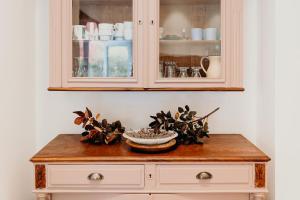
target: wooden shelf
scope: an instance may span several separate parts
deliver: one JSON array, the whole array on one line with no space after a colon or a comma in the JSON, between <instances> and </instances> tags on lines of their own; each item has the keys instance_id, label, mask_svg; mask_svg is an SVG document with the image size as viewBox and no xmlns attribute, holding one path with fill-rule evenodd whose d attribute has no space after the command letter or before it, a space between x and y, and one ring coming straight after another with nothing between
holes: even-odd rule
<instances>
[{"instance_id":1,"label":"wooden shelf","mask_svg":"<svg viewBox=\"0 0 300 200\"><path fill-rule=\"evenodd\" d=\"M220 0L161 0L161 5L179 5L177 4L182 5L191 5L208 4L220 4Z\"/></svg>"},{"instance_id":2,"label":"wooden shelf","mask_svg":"<svg viewBox=\"0 0 300 200\"><path fill-rule=\"evenodd\" d=\"M83 5L101 5L106 6L110 5L114 6L118 6L122 5L122 6L126 5L128 6L132 6L132 0L80 0L80 4Z\"/></svg>"},{"instance_id":3,"label":"wooden shelf","mask_svg":"<svg viewBox=\"0 0 300 200\"><path fill-rule=\"evenodd\" d=\"M203 88L97 88L91 87L89 88L73 87L68 88L64 87L50 87L49 86L48 91L208 91L221 92L225 91L242 92L246 90L244 88L234 87L222 87L224 88L217 87L211 88L213 87Z\"/></svg>"},{"instance_id":4,"label":"wooden shelf","mask_svg":"<svg viewBox=\"0 0 300 200\"><path fill-rule=\"evenodd\" d=\"M166 45L179 44L188 44L192 45L196 44L207 45L214 45L221 44L221 40L160 40L160 44Z\"/></svg>"}]
</instances>

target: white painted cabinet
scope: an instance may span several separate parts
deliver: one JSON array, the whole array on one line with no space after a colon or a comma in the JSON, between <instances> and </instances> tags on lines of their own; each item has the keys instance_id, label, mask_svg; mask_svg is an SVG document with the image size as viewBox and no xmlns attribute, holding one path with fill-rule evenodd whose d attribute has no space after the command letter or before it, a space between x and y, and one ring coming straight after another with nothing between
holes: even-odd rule
<instances>
[{"instance_id":1,"label":"white painted cabinet","mask_svg":"<svg viewBox=\"0 0 300 200\"><path fill-rule=\"evenodd\" d=\"M109 0L50 0L50 90L136 90L140 91L149 90L228 90L239 91L243 90L243 79L242 74L243 50L243 0Z\"/></svg>"}]
</instances>

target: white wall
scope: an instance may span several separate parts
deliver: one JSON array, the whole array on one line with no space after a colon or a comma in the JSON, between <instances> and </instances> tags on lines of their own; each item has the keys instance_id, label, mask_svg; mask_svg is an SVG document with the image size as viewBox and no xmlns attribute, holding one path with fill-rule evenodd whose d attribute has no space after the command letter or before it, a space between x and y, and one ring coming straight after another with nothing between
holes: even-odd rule
<instances>
[{"instance_id":1,"label":"white wall","mask_svg":"<svg viewBox=\"0 0 300 200\"><path fill-rule=\"evenodd\" d=\"M276 5L275 9L276 13L275 17L276 23L276 32L275 41L276 47L275 60L276 64L275 69L275 123L276 137L275 141L276 149L275 153L276 157L275 163L276 191L276 200L286 200L299 199L299 185L300 175L299 171L300 167L300 155L299 157L300 147L299 143L300 139L299 124L300 119L299 115L300 111L300 81L299 77L300 71L300 27L299 23L300 15L300 1L296 0L276 0Z\"/></svg>"},{"instance_id":2,"label":"white wall","mask_svg":"<svg viewBox=\"0 0 300 200\"><path fill-rule=\"evenodd\" d=\"M221 110L210 119L211 132L228 133L242 133L252 141L255 141L256 135L257 80L258 52L257 54L258 45L259 27L257 23L258 17L258 0L246 0L245 29L246 56L245 61L245 82L246 92L242 93L238 92L165 92L49 92L45 89L48 87L48 28L48 0L37 0L38 7L37 40L37 56L38 60L37 69L38 84L37 97L37 135L38 147L42 146L59 133L80 133L81 129L74 126L72 122L74 117L71 111L82 109L87 106L93 110L99 112L104 116L110 120L120 119L127 128L137 128L147 126L151 120L149 116L161 110L166 110L170 109L174 111L178 106L188 104L194 109L205 114L216 107L221 106Z\"/></svg>"},{"instance_id":3,"label":"white wall","mask_svg":"<svg viewBox=\"0 0 300 200\"><path fill-rule=\"evenodd\" d=\"M0 200L25 200L34 199L31 191L33 187L33 175L32 166L29 161L35 150L35 69L35 62L34 58L35 48L35 0L11 0L7 1L1 0L0 13L1 24L0 39L0 64L1 74L0 83L1 87L0 104L1 113L0 118L1 123L0 140Z\"/></svg>"},{"instance_id":4,"label":"white wall","mask_svg":"<svg viewBox=\"0 0 300 200\"><path fill-rule=\"evenodd\" d=\"M210 119L211 132L241 132L274 158L269 173L270 184L270 199L274 199L274 186L276 190L276 199L297 199L300 161L298 153L300 149L299 141L300 137L296 126L300 109L299 81L300 67L300 29L296 22L300 17L300 2L296 0L245 0L245 82L246 92L242 93L228 92L221 93L205 92L55 92L47 92L48 81L48 0L1 0L0 17L2 21L0 35L0 67L2 76L0 82L2 91L0 100L1 112L0 120L2 126L0 148L0 199L6 200L33 199L31 192L33 180L32 167L28 160L36 149L42 146L59 133L79 133L82 129L75 127L72 123L74 117L71 112L88 106L93 110L100 112L110 120L120 119L129 128L139 128L147 125L150 120L148 116L161 109L170 109L174 111L178 105L190 104L194 109L205 113L218 106L222 107L221 111ZM273 183L276 175L276 185Z\"/></svg>"},{"instance_id":5,"label":"white wall","mask_svg":"<svg viewBox=\"0 0 300 200\"><path fill-rule=\"evenodd\" d=\"M275 5L273 0L260 0L260 13L259 22L261 27L260 30L261 35L260 40L259 62L258 79L258 95L257 118L257 145L265 151L272 159L269 164L268 173L268 177L269 199L274 199L274 194L275 180L274 176L275 174L274 170L275 148L275 116L274 118L275 110L275 51Z\"/></svg>"}]
</instances>

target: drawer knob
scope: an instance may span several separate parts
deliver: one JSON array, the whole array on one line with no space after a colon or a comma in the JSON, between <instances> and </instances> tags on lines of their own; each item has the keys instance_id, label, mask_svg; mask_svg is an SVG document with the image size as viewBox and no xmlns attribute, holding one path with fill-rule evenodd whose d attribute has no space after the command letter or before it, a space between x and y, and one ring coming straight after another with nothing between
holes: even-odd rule
<instances>
[{"instance_id":1,"label":"drawer knob","mask_svg":"<svg viewBox=\"0 0 300 200\"><path fill-rule=\"evenodd\" d=\"M211 177L213 177L211 173L207 172L200 172L200 173L196 175L196 178L200 180L208 180L213 178Z\"/></svg>"},{"instance_id":2,"label":"drawer knob","mask_svg":"<svg viewBox=\"0 0 300 200\"><path fill-rule=\"evenodd\" d=\"M92 181L100 181L104 179L104 176L102 174L98 173L91 173L88 177L89 180Z\"/></svg>"}]
</instances>

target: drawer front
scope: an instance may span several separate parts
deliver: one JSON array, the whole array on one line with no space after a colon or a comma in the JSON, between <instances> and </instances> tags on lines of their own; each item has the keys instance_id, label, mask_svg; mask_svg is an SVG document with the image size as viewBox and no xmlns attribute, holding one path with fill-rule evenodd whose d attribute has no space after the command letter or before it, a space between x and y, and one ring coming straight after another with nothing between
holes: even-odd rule
<instances>
[{"instance_id":1,"label":"drawer front","mask_svg":"<svg viewBox=\"0 0 300 200\"><path fill-rule=\"evenodd\" d=\"M52 194L52 199L57 200L150 200L149 196L151 196L148 194L54 194L53 196Z\"/></svg>"},{"instance_id":2,"label":"drawer front","mask_svg":"<svg viewBox=\"0 0 300 200\"><path fill-rule=\"evenodd\" d=\"M157 168L157 185L159 188L180 189L186 190L195 189L225 189L250 188L253 182L253 178L252 165L248 165L243 165L158 165Z\"/></svg>"},{"instance_id":3,"label":"drawer front","mask_svg":"<svg viewBox=\"0 0 300 200\"><path fill-rule=\"evenodd\" d=\"M249 194L245 193L246 194L153 194L153 199L151 200L249 200Z\"/></svg>"},{"instance_id":4,"label":"drawer front","mask_svg":"<svg viewBox=\"0 0 300 200\"><path fill-rule=\"evenodd\" d=\"M48 173L48 188L57 187L65 187L74 188L78 187L97 188L118 189L127 188L144 188L144 165L48 165L47 169Z\"/></svg>"}]
</instances>

